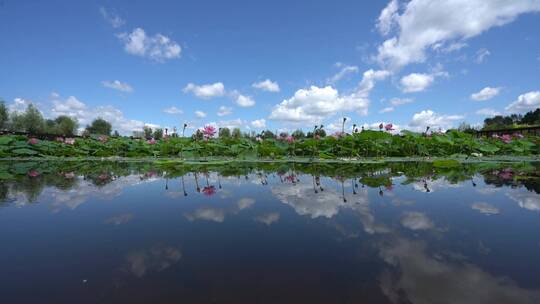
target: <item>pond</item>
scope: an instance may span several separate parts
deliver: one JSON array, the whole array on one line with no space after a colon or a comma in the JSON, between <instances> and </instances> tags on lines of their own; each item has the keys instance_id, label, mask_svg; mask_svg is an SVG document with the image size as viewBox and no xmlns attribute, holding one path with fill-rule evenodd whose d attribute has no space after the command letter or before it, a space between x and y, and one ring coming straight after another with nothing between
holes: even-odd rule
<instances>
[{"instance_id":1,"label":"pond","mask_svg":"<svg viewBox=\"0 0 540 304\"><path fill-rule=\"evenodd\" d=\"M445 167L423 162L353 164L244 163L198 164L96 161L92 162L0 162L0 282L0 297L4 303L397 303L540 303L540 163L471 163Z\"/></svg>"}]
</instances>

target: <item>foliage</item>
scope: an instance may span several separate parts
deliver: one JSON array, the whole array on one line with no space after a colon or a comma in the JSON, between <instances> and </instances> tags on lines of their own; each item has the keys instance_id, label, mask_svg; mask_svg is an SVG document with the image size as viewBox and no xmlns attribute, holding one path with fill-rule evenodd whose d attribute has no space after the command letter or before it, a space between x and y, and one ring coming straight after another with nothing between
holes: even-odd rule
<instances>
[{"instance_id":1,"label":"foliage","mask_svg":"<svg viewBox=\"0 0 540 304\"><path fill-rule=\"evenodd\" d=\"M517 114L513 114L506 116L498 115L491 118L485 118L484 123L483 130L503 129L517 127L521 126L540 125L540 108L535 109L537 110L527 112L525 115Z\"/></svg>"},{"instance_id":2,"label":"foliage","mask_svg":"<svg viewBox=\"0 0 540 304\"><path fill-rule=\"evenodd\" d=\"M9 119L9 112L4 101L2 100L0 100L0 130L4 130L7 127Z\"/></svg>"},{"instance_id":3,"label":"foliage","mask_svg":"<svg viewBox=\"0 0 540 304\"><path fill-rule=\"evenodd\" d=\"M291 157L302 157L312 159L324 159L378 157L452 157L456 156L467 157L502 155L528 156L540 154L540 137L504 136L500 138L476 138L469 134L455 130L444 133L423 134L403 131L401 136L379 131L365 131L346 135L296 139L291 136L280 138L257 139L242 137L228 137L214 138L204 135L203 131L197 130L192 138L182 137L170 137L158 140L131 139L124 137L115 137L111 138L101 137L82 138L50 141L42 140L31 142L24 136L0 136L0 157L53 156L87 156L108 157L112 156L129 157L181 157L191 159L211 157L220 157L246 159L263 158L277 159Z\"/></svg>"},{"instance_id":4,"label":"foliage","mask_svg":"<svg viewBox=\"0 0 540 304\"><path fill-rule=\"evenodd\" d=\"M86 131L90 134L102 135L106 135L108 136L111 134L112 128L111 124L105 120L101 118L97 118L90 125L86 127Z\"/></svg>"}]
</instances>

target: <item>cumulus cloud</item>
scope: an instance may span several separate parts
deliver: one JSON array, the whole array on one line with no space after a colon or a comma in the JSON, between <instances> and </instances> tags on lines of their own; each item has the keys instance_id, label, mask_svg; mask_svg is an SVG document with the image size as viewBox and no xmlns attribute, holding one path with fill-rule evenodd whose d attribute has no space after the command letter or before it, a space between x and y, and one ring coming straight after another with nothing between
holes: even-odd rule
<instances>
[{"instance_id":1,"label":"cumulus cloud","mask_svg":"<svg viewBox=\"0 0 540 304\"><path fill-rule=\"evenodd\" d=\"M284 100L273 108L269 118L273 120L277 120L295 123L318 123L339 113L354 111L361 115L367 115L369 104L368 96L377 81L384 79L391 74L387 71L377 70L369 70L363 73L363 78L354 92L348 95L340 95L337 90L331 86L322 87L312 86L306 89L301 89L295 92L294 96L288 99Z\"/></svg>"},{"instance_id":2,"label":"cumulus cloud","mask_svg":"<svg viewBox=\"0 0 540 304\"><path fill-rule=\"evenodd\" d=\"M489 108L483 108L476 111L476 114L486 116L492 116L501 115L501 113L493 109Z\"/></svg>"},{"instance_id":3,"label":"cumulus cloud","mask_svg":"<svg viewBox=\"0 0 540 304\"><path fill-rule=\"evenodd\" d=\"M377 27L382 34L394 33L394 35L383 42L378 48L376 59L380 64L394 70L398 69L411 63L424 62L427 56L426 51L436 46L450 45L456 42L463 42L484 32L493 27L504 25L511 22L524 13L540 11L540 2L536 0L505 0L499 1L469 0L465 1L443 0L436 1L412 0L404 4L401 13L397 2L393 0L380 14Z\"/></svg>"},{"instance_id":4,"label":"cumulus cloud","mask_svg":"<svg viewBox=\"0 0 540 304\"><path fill-rule=\"evenodd\" d=\"M253 128L260 129L266 128L266 120L264 119L257 119L259 120L254 120L250 123Z\"/></svg>"},{"instance_id":5,"label":"cumulus cloud","mask_svg":"<svg viewBox=\"0 0 540 304\"><path fill-rule=\"evenodd\" d=\"M427 126L433 129L440 128L444 130L451 128L455 122L464 118L464 116L460 115L450 115L438 114L430 110L425 110L414 114L412 119L409 125L409 129L417 131L421 131L425 130Z\"/></svg>"},{"instance_id":6,"label":"cumulus cloud","mask_svg":"<svg viewBox=\"0 0 540 304\"><path fill-rule=\"evenodd\" d=\"M15 112L20 113L25 111L30 104L34 104L35 106L35 103L30 100L23 98L18 97L13 100L13 102L8 107L10 112Z\"/></svg>"},{"instance_id":7,"label":"cumulus cloud","mask_svg":"<svg viewBox=\"0 0 540 304\"><path fill-rule=\"evenodd\" d=\"M269 79L266 79L266 80L258 82L252 84L252 87L258 89L269 92L279 92L280 90L279 84L276 82Z\"/></svg>"},{"instance_id":8,"label":"cumulus cloud","mask_svg":"<svg viewBox=\"0 0 540 304\"><path fill-rule=\"evenodd\" d=\"M414 73L410 74L405 76L401 78L400 83L402 88L401 88L404 93L408 93L424 91L428 87L434 82L435 78L432 74Z\"/></svg>"},{"instance_id":9,"label":"cumulus cloud","mask_svg":"<svg viewBox=\"0 0 540 304\"><path fill-rule=\"evenodd\" d=\"M100 12L103 18L114 28L118 28L125 24L125 20L123 20L120 16L115 13L107 11L104 7L100 7Z\"/></svg>"},{"instance_id":10,"label":"cumulus cloud","mask_svg":"<svg viewBox=\"0 0 540 304\"><path fill-rule=\"evenodd\" d=\"M220 97L225 95L225 87L222 82L217 82L212 84L196 85L190 82L183 90L184 93L193 93L197 97L203 99L208 99L216 97Z\"/></svg>"},{"instance_id":11,"label":"cumulus cloud","mask_svg":"<svg viewBox=\"0 0 540 304\"><path fill-rule=\"evenodd\" d=\"M221 106L220 107L218 111L217 115L221 117L224 116L232 114L232 109L231 107Z\"/></svg>"},{"instance_id":12,"label":"cumulus cloud","mask_svg":"<svg viewBox=\"0 0 540 304\"><path fill-rule=\"evenodd\" d=\"M434 224L424 213L418 212L405 212L401 218L401 224L405 227L412 230L426 230L434 228Z\"/></svg>"},{"instance_id":13,"label":"cumulus cloud","mask_svg":"<svg viewBox=\"0 0 540 304\"><path fill-rule=\"evenodd\" d=\"M506 193L507 198L508 197L515 202L517 202L520 207L531 211L535 211L540 212L540 197L539 195L532 192L526 192L510 191Z\"/></svg>"},{"instance_id":14,"label":"cumulus cloud","mask_svg":"<svg viewBox=\"0 0 540 304\"><path fill-rule=\"evenodd\" d=\"M158 245L148 249L134 251L129 253L126 257L128 272L140 278L150 272L160 272L178 263L182 256L180 249L175 247Z\"/></svg>"},{"instance_id":15,"label":"cumulus cloud","mask_svg":"<svg viewBox=\"0 0 540 304\"><path fill-rule=\"evenodd\" d=\"M469 261L459 260L444 252L433 253L433 248L429 248L425 242L410 240L398 237L384 243L380 248L380 256L391 268L382 274L379 281L382 292L388 297L391 303L440 303L442 298L444 303L459 303L463 304L484 303L538 303L540 296L540 291L536 289L526 289L519 286L513 281L507 277L497 276L483 270Z\"/></svg>"},{"instance_id":16,"label":"cumulus cloud","mask_svg":"<svg viewBox=\"0 0 540 304\"><path fill-rule=\"evenodd\" d=\"M141 121L126 118L121 110L109 105L99 106L92 108L88 107L85 103L79 100L74 96L70 96L64 99L57 94L52 94L52 106L50 109L50 116L55 117L61 115L65 115L77 119L81 128L89 124L96 118L100 117L111 123L113 130L117 130L122 134L130 134L134 131L141 130L145 125L145 123Z\"/></svg>"},{"instance_id":17,"label":"cumulus cloud","mask_svg":"<svg viewBox=\"0 0 540 304\"><path fill-rule=\"evenodd\" d=\"M394 107L386 107L382 109L378 112L380 113L384 113L393 112L395 110Z\"/></svg>"},{"instance_id":18,"label":"cumulus cloud","mask_svg":"<svg viewBox=\"0 0 540 304\"><path fill-rule=\"evenodd\" d=\"M204 118L208 115L205 112L198 110L194 112L196 113L195 114L197 118Z\"/></svg>"},{"instance_id":19,"label":"cumulus cloud","mask_svg":"<svg viewBox=\"0 0 540 304\"><path fill-rule=\"evenodd\" d=\"M127 93L133 92L133 88L128 84L124 82L122 82L118 80L113 80L115 81L102 81L102 85L105 87L117 90L123 92L129 92Z\"/></svg>"},{"instance_id":20,"label":"cumulus cloud","mask_svg":"<svg viewBox=\"0 0 540 304\"><path fill-rule=\"evenodd\" d=\"M474 210L476 210L483 214L488 215L495 215L500 213L500 210L494 206L490 204L483 202L477 202L479 203L475 203L470 207Z\"/></svg>"},{"instance_id":21,"label":"cumulus cloud","mask_svg":"<svg viewBox=\"0 0 540 304\"><path fill-rule=\"evenodd\" d=\"M505 108L508 111L515 113L528 112L526 111L534 110L540 106L540 91L533 91L526 93L519 96L518 99Z\"/></svg>"},{"instance_id":22,"label":"cumulus cloud","mask_svg":"<svg viewBox=\"0 0 540 304\"><path fill-rule=\"evenodd\" d=\"M395 24L395 21L398 15L399 4L397 0L391 0L385 8L381 12L378 18L376 26L379 32L383 35L388 35L392 29Z\"/></svg>"},{"instance_id":23,"label":"cumulus cloud","mask_svg":"<svg viewBox=\"0 0 540 304\"><path fill-rule=\"evenodd\" d=\"M390 100L390 104L394 106L397 106L407 104L414 102L414 99L410 98L393 98Z\"/></svg>"},{"instance_id":24,"label":"cumulus cloud","mask_svg":"<svg viewBox=\"0 0 540 304\"><path fill-rule=\"evenodd\" d=\"M163 112L169 114L183 114L183 110L180 109L174 106L171 106L171 107L163 109Z\"/></svg>"},{"instance_id":25,"label":"cumulus cloud","mask_svg":"<svg viewBox=\"0 0 540 304\"><path fill-rule=\"evenodd\" d=\"M483 49L479 49L476 53L475 62L479 64L483 63L486 58L490 55L491 55L490 51L488 49L482 48Z\"/></svg>"},{"instance_id":26,"label":"cumulus cloud","mask_svg":"<svg viewBox=\"0 0 540 304\"><path fill-rule=\"evenodd\" d=\"M230 94L232 95L234 99L236 104L241 107L251 107L255 105L255 101L252 97L243 95L236 91L234 91Z\"/></svg>"},{"instance_id":27,"label":"cumulus cloud","mask_svg":"<svg viewBox=\"0 0 540 304\"><path fill-rule=\"evenodd\" d=\"M148 58L157 62L163 62L170 59L178 58L180 57L182 48L178 43L170 39L170 38L159 33L153 36L149 36L142 28L136 28L130 33L122 33L117 36L124 44L124 50L130 54Z\"/></svg>"},{"instance_id":28,"label":"cumulus cloud","mask_svg":"<svg viewBox=\"0 0 540 304\"><path fill-rule=\"evenodd\" d=\"M273 223L279 221L280 217L280 214L276 212L272 212L274 213L269 213L260 215L256 217L255 216L255 221L262 223L268 226L269 226Z\"/></svg>"},{"instance_id":29,"label":"cumulus cloud","mask_svg":"<svg viewBox=\"0 0 540 304\"><path fill-rule=\"evenodd\" d=\"M357 66L342 66L339 72L332 76L333 77L328 78L326 82L331 85L336 83L349 75L353 74L358 73L359 70Z\"/></svg>"},{"instance_id":30,"label":"cumulus cloud","mask_svg":"<svg viewBox=\"0 0 540 304\"><path fill-rule=\"evenodd\" d=\"M499 94L501 90L501 87L486 87L476 93L471 94L470 98L473 100L478 101L485 101L491 99Z\"/></svg>"}]
</instances>

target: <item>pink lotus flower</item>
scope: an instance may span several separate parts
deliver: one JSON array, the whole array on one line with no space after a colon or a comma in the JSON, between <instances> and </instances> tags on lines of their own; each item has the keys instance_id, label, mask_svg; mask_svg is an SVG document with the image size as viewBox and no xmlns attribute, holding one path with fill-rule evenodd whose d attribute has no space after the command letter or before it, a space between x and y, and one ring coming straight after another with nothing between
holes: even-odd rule
<instances>
[{"instance_id":1,"label":"pink lotus flower","mask_svg":"<svg viewBox=\"0 0 540 304\"><path fill-rule=\"evenodd\" d=\"M205 195L210 196L214 195L216 192L215 187L213 186L207 186L203 188L202 191Z\"/></svg>"},{"instance_id":2,"label":"pink lotus flower","mask_svg":"<svg viewBox=\"0 0 540 304\"><path fill-rule=\"evenodd\" d=\"M109 175L107 173L103 173L102 175L101 173L98 177L98 179L102 181L107 180L109 179Z\"/></svg>"},{"instance_id":3,"label":"pink lotus flower","mask_svg":"<svg viewBox=\"0 0 540 304\"><path fill-rule=\"evenodd\" d=\"M65 140L61 137L56 137L55 141L56 140L58 142L63 143L64 141Z\"/></svg>"},{"instance_id":4,"label":"pink lotus flower","mask_svg":"<svg viewBox=\"0 0 540 304\"><path fill-rule=\"evenodd\" d=\"M108 136L104 135L100 135L98 138L99 141L103 143L106 143L108 140Z\"/></svg>"},{"instance_id":5,"label":"pink lotus flower","mask_svg":"<svg viewBox=\"0 0 540 304\"><path fill-rule=\"evenodd\" d=\"M385 128L386 131L392 131L394 130L393 125L392 123L388 123L390 124L386 124L384 128Z\"/></svg>"},{"instance_id":6,"label":"pink lotus flower","mask_svg":"<svg viewBox=\"0 0 540 304\"><path fill-rule=\"evenodd\" d=\"M213 138L216 132L216 130L214 126L210 125L206 125L203 129L202 131L205 138L208 139Z\"/></svg>"},{"instance_id":7,"label":"pink lotus flower","mask_svg":"<svg viewBox=\"0 0 540 304\"><path fill-rule=\"evenodd\" d=\"M256 139L257 142L261 142L264 140L259 136L257 136Z\"/></svg>"},{"instance_id":8,"label":"pink lotus flower","mask_svg":"<svg viewBox=\"0 0 540 304\"><path fill-rule=\"evenodd\" d=\"M28 171L27 175L32 178L38 177L41 174L37 171L32 169L33 170Z\"/></svg>"},{"instance_id":9,"label":"pink lotus flower","mask_svg":"<svg viewBox=\"0 0 540 304\"><path fill-rule=\"evenodd\" d=\"M34 145L38 144L39 142L40 141L36 138L30 138L28 141L29 144Z\"/></svg>"},{"instance_id":10,"label":"pink lotus flower","mask_svg":"<svg viewBox=\"0 0 540 304\"><path fill-rule=\"evenodd\" d=\"M75 174L72 172L66 172L68 173L64 173L64 177L68 179L71 179L75 177Z\"/></svg>"},{"instance_id":11,"label":"pink lotus flower","mask_svg":"<svg viewBox=\"0 0 540 304\"><path fill-rule=\"evenodd\" d=\"M290 136L287 136L285 139L287 143L291 144L292 143L295 141L294 137Z\"/></svg>"},{"instance_id":12,"label":"pink lotus flower","mask_svg":"<svg viewBox=\"0 0 540 304\"><path fill-rule=\"evenodd\" d=\"M157 143L157 141L153 138L152 138L146 142L149 143L147 144L153 145Z\"/></svg>"},{"instance_id":13,"label":"pink lotus flower","mask_svg":"<svg viewBox=\"0 0 540 304\"><path fill-rule=\"evenodd\" d=\"M285 177L286 182L287 181L293 183L296 181L296 176L293 174L291 174Z\"/></svg>"},{"instance_id":14,"label":"pink lotus flower","mask_svg":"<svg viewBox=\"0 0 540 304\"><path fill-rule=\"evenodd\" d=\"M504 180L508 180L513 178L513 173L512 169L508 168L502 170L498 173L498 177Z\"/></svg>"},{"instance_id":15,"label":"pink lotus flower","mask_svg":"<svg viewBox=\"0 0 540 304\"><path fill-rule=\"evenodd\" d=\"M318 140L321 138L320 135L316 134L318 135L315 135L315 139Z\"/></svg>"},{"instance_id":16,"label":"pink lotus flower","mask_svg":"<svg viewBox=\"0 0 540 304\"><path fill-rule=\"evenodd\" d=\"M70 145L74 145L75 143L75 139L73 138L65 138L64 143Z\"/></svg>"},{"instance_id":17,"label":"pink lotus flower","mask_svg":"<svg viewBox=\"0 0 540 304\"><path fill-rule=\"evenodd\" d=\"M522 134L518 133L514 133L514 135L513 136L517 138L523 138L524 136Z\"/></svg>"},{"instance_id":18,"label":"pink lotus flower","mask_svg":"<svg viewBox=\"0 0 540 304\"><path fill-rule=\"evenodd\" d=\"M511 142L512 138L509 134L505 134L501 136L501 140L506 143L507 143L507 144Z\"/></svg>"},{"instance_id":19,"label":"pink lotus flower","mask_svg":"<svg viewBox=\"0 0 540 304\"><path fill-rule=\"evenodd\" d=\"M492 138L496 139L500 138L499 135L495 134L494 135L493 133Z\"/></svg>"}]
</instances>

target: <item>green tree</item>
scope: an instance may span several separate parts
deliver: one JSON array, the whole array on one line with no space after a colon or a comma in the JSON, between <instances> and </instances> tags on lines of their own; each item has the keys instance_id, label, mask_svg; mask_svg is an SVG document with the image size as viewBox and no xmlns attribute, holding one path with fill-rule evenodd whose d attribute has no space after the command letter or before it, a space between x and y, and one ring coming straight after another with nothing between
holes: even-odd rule
<instances>
[{"instance_id":1,"label":"green tree","mask_svg":"<svg viewBox=\"0 0 540 304\"><path fill-rule=\"evenodd\" d=\"M147 140L152 138L153 132L152 128L148 126L144 126L143 128L144 138L147 139Z\"/></svg>"},{"instance_id":2,"label":"green tree","mask_svg":"<svg viewBox=\"0 0 540 304\"><path fill-rule=\"evenodd\" d=\"M276 137L276 136L273 132L269 130L266 130L261 133L261 137L264 139L275 139Z\"/></svg>"},{"instance_id":3,"label":"green tree","mask_svg":"<svg viewBox=\"0 0 540 304\"><path fill-rule=\"evenodd\" d=\"M0 129L3 130L7 128L9 119L9 112L4 101L2 100L0 100Z\"/></svg>"},{"instance_id":4,"label":"green tree","mask_svg":"<svg viewBox=\"0 0 540 304\"><path fill-rule=\"evenodd\" d=\"M224 128L220 128L219 133L219 138L223 139L226 138L230 138L231 136L231 132L229 128L225 127Z\"/></svg>"},{"instance_id":5,"label":"green tree","mask_svg":"<svg viewBox=\"0 0 540 304\"><path fill-rule=\"evenodd\" d=\"M105 120L101 118L97 118L90 125L86 127L86 131L90 134L102 135L106 135L109 136L111 132L112 128L111 124Z\"/></svg>"},{"instance_id":6,"label":"green tree","mask_svg":"<svg viewBox=\"0 0 540 304\"><path fill-rule=\"evenodd\" d=\"M77 133L78 125L78 121L75 119L65 115L62 115L57 117L54 121L56 128L57 134L59 135L68 136L72 136L76 134Z\"/></svg>"},{"instance_id":7,"label":"green tree","mask_svg":"<svg viewBox=\"0 0 540 304\"><path fill-rule=\"evenodd\" d=\"M27 132L33 134L39 134L45 132L45 121L41 113L33 104L29 104L25 112L23 113L15 113L12 117L12 129L15 131Z\"/></svg>"},{"instance_id":8,"label":"green tree","mask_svg":"<svg viewBox=\"0 0 540 304\"><path fill-rule=\"evenodd\" d=\"M234 128L232 132L232 137L235 139L239 139L242 135L240 128Z\"/></svg>"},{"instance_id":9,"label":"green tree","mask_svg":"<svg viewBox=\"0 0 540 304\"><path fill-rule=\"evenodd\" d=\"M163 138L163 129L159 128L157 128L153 133L153 137L155 140L159 140Z\"/></svg>"},{"instance_id":10,"label":"green tree","mask_svg":"<svg viewBox=\"0 0 540 304\"><path fill-rule=\"evenodd\" d=\"M292 137L298 140L298 139L302 139L305 138L305 135L303 131L299 129L297 130L292 133Z\"/></svg>"}]
</instances>

